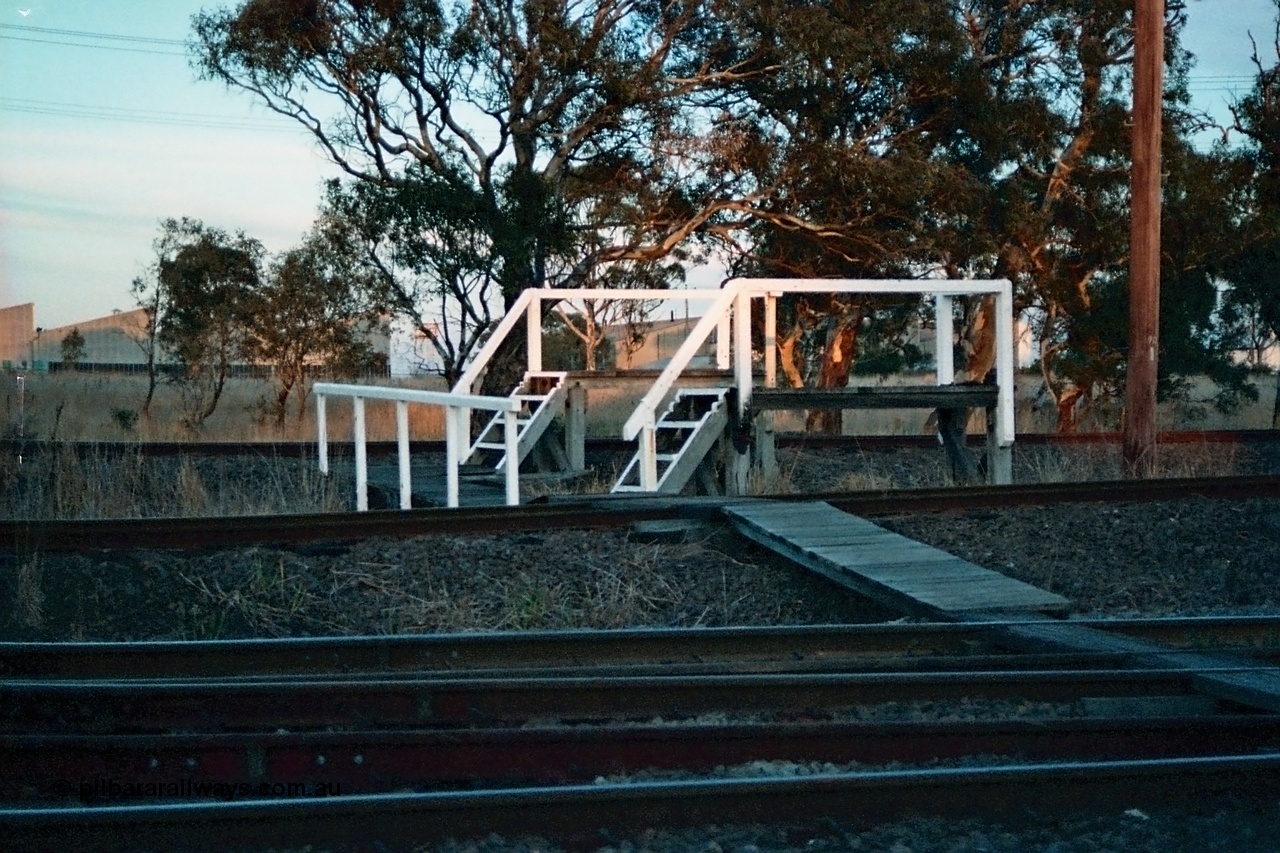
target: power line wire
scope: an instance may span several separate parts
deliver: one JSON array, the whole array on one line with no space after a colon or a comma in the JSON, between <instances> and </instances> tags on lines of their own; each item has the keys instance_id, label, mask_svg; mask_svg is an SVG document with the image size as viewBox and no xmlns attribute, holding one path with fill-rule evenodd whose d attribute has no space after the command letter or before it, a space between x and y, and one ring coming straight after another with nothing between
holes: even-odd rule
<instances>
[{"instance_id":1,"label":"power line wire","mask_svg":"<svg viewBox=\"0 0 1280 853\"><path fill-rule=\"evenodd\" d=\"M165 38L136 36L87 31L61 29L24 25L0 24L0 29L9 30L86 38L169 45L185 46L186 42L182 40Z\"/></svg>"},{"instance_id":2,"label":"power line wire","mask_svg":"<svg viewBox=\"0 0 1280 853\"><path fill-rule=\"evenodd\" d=\"M113 107L102 107L83 104L48 102L30 99L0 98L0 110L8 112L144 124L276 132L295 132L295 130L271 119L224 117L212 114L192 113Z\"/></svg>"},{"instance_id":3,"label":"power line wire","mask_svg":"<svg viewBox=\"0 0 1280 853\"><path fill-rule=\"evenodd\" d=\"M92 44L46 39L30 38L19 36L13 36L0 34L0 40L16 41L96 49L130 53L181 57L185 57L186 53L171 51L163 51L107 45Z\"/></svg>"}]
</instances>

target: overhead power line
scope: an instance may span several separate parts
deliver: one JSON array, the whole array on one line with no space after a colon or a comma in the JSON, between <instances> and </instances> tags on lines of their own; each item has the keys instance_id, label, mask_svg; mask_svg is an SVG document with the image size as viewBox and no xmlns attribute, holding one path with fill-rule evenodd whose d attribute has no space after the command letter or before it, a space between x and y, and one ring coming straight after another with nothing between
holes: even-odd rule
<instances>
[{"instance_id":1,"label":"overhead power line","mask_svg":"<svg viewBox=\"0 0 1280 853\"><path fill-rule=\"evenodd\" d=\"M0 29L34 33L85 38L165 45L185 46L186 42L182 40L165 38L136 36L87 31L61 29L22 25L0 24Z\"/></svg>"},{"instance_id":2,"label":"overhead power line","mask_svg":"<svg viewBox=\"0 0 1280 853\"><path fill-rule=\"evenodd\" d=\"M16 41L105 50L130 53L182 57L186 56L185 52L152 50L140 48L134 48L108 44L94 44L14 36L0 34L0 40Z\"/></svg>"},{"instance_id":3,"label":"overhead power line","mask_svg":"<svg viewBox=\"0 0 1280 853\"><path fill-rule=\"evenodd\" d=\"M17 98L0 98L0 110L8 112L144 124L274 132L297 132L284 122L250 117L241 118L209 114L98 106L83 104L51 102Z\"/></svg>"},{"instance_id":4,"label":"overhead power line","mask_svg":"<svg viewBox=\"0 0 1280 853\"><path fill-rule=\"evenodd\" d=\"M8 24L0 24L0 39L6 40L133 53L181 57L186 55L184 50L162 50L148 48L171 47L185 48L186 43L178 39L126 35L120 34Z\"/></svg>"}]
</instances>

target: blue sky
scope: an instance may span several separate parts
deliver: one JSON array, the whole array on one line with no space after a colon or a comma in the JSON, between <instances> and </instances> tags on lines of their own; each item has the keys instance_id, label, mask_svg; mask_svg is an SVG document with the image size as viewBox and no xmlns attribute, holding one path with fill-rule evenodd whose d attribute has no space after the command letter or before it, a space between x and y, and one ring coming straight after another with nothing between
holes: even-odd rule
<instances>
[{"instance_id":1,"label":"blue sky","mask_svg":"<svg viewBox=\"0 0 1280 853\"><path fill-rule=\"evenodd\" d=\"M128 287L150 260L150 246L162 218L192 216L224 229L243 230L277 252L297 242L313 220L322 180L339 174L294 125L254 105L250 97L195 78L179 43L188 38L190 17L201 8L222 5L212 0L27 0L0 10L0 306L35 301L38 326L55 327L134 307ZM1229 94L1245 90L1250 72L1248 30L1258 38L1265 58L1270 55L1275 8L1271 0L1193 0L1185 43L1198 57L1192 91L1199 104L1225 119ZM85 37L80 32L124 36L129 40Z\"/></svg>"}]
</instances>

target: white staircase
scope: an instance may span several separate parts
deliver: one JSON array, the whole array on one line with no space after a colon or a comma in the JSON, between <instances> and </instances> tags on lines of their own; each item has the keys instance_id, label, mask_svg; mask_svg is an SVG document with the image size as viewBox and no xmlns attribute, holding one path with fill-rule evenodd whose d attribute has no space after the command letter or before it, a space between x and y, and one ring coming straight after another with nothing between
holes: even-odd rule
<instances>
[{"instance_id":1,"label":"white staircase","mask_svg":"<svg viewBox=\"0 0 1280 853\"><path fill-rule=\"evenodd\" d=\"M518 464L531 452L552 422L564 410L566 395L565 372L527 372L521 384L509 395L522 403L516 418L517 430ZM504 473L507 462L504 439L504 413L496 413L469 448L463 464L491 467L495 473Z\"/></svg>"},{"instance_id":2,"label":"white staircase","mask_svg":"<svg viewBox=\"0 0 1280 853\"><path fill-rule=\"evenodd\" d=\"M675 397L656 423L657 493L679 494L697 471L698 467L724 433L728 420L727 388L707 388L678 390ZM637 450L611 491L615 493L647 491L640 483L641 451Z\"/></svg>"}]
</instances>

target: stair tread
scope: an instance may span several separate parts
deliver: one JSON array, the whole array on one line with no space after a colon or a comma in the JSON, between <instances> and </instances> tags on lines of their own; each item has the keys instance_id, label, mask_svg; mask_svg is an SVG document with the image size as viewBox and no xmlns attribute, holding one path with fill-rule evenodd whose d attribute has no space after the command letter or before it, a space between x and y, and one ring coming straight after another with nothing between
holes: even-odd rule
<instances>
[{"instance_id":1,"label":"stair tread","mask_svg":"<svg viewBox=\"0 0 1280 853\"><path fill-rule=\"evenodd\" d=\"M697 427L703 423L705 419L704 420L690 421L683 420L679 421L660 421L655 424L656 428L685 429Z\"/></svg>"}]
</instances>

